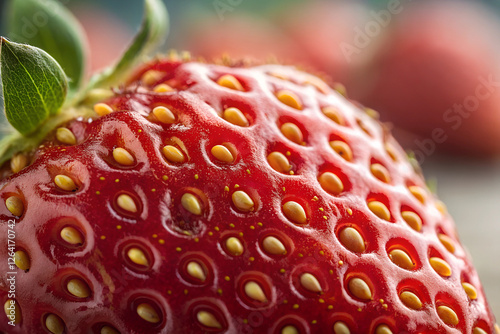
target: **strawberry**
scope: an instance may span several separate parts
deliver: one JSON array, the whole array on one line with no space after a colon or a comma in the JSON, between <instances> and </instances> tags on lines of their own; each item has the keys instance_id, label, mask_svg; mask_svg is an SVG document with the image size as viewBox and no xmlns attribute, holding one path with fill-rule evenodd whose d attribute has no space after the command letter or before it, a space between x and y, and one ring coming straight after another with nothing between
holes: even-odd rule
<instances>
[{"instance_id":1,"label":"strawberry","mask_svg":"<svg viewBox=\"0 0 500 334\"><path fill-rule=\"evenodd\" d=\"M57 124L35 147L15 154L3 168L0 195L6 205L0 205L1 233L0 264L0 292L5 311L0 322L0 330L10 333L367 333L499 333L471 260L457 238L454 224L443 205L426 189L424 181L384 126L373 118L374 112L346 99L316 76L280 65L251 66L242 61L213 64L191 61L186 53L181 61L174 54L142 65L128 80L116 85L112 95L93 104L94 113L88 115L86 104L102 91L90 91L70 111L78 116ZM10 68L2 64L7 117L12 100ZM28 47L2 40L2 61L8 61L10 52L22 53ZM50 117L37 133L54 123ZM24 127L11 120L20 130Z\"/></svg>"}]
</instances>

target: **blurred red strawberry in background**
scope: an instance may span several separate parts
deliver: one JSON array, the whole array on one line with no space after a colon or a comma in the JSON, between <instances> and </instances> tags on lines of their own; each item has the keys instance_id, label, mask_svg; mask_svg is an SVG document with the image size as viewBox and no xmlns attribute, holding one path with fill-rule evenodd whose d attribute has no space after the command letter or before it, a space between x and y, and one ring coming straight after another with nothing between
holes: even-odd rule
<instances>
[{"instance_id":1,"label":"blurred red strawberry in background","mask_svg":"<svg viewBox=\"0 0 500 334\"><path fill-rule=\"evenodd\" d=\"M415 134L406 138L409 147L415 150L417 159L422 162L437 149L444 149L451 152L485 157L500 154L500 56L498 40L500 25L496 16L488 12L488 8L477 3L461 1L414 2L393 19L393 23L384 36L386 44L380 49L380 54L373 61L370 69L351 91L355 98L380 111L383 119Z\"/></svg>"}]
</instances>

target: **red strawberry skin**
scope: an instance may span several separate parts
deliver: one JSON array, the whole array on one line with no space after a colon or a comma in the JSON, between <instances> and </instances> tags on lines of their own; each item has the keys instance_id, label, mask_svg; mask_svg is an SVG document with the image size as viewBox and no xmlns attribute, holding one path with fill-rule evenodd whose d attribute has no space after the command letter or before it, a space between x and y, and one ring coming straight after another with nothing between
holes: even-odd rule
<instances>
[{"instance_id":1,"label":"red strawberry skin","mask_svg":"<svg viewBox=\"0 0 500 334\"><path fill-rule=\"evenodd\" d=\"M0 241L7 246L8 219L15 219L15 247L29 255L30 270L8 269L8 247L0 248L0 269L3 273L16 271L16 298L23 320L13 328L5 315L1 315L0 330L9 333L48 333L47 320L51 314L61 319L64 333L105 333L104 328L112 328L121 333L337 333L345 326L353 333L471 333L473 329L495 334L494 319L471 261L458 240L452 219L441 207L385 128L335 91L304 83L318 79L292 68L272 65L249 68L160 60L146 66L129 84L106 103L116 112L91 120L77 119L66 125L75 135L77 144L69 147L50 137L35 153L29 166L2 181L0 195L4 201L15 195L24 205L22 217L14 217L5 205L0 206ZM272 168L267 158L271 152L280 152L289 160L292 173L281 173ZM344 187L338 195L325 191L321 176L326 172L336 174ZM91 294L85 298L77 298L68 291L68 281L73 278L86 282ZM239 127L222 117L224 109L239 108L249 125ZM82 244L70 245L59 236L62 227L72 226L82 235ZM304 139L297 145L280 131L284 123L295 123ZM172 124L161 123L151 112L157 106L166 106L176 117ZM341 234L349 226L361 236L364 250L355 249ZM275 96L285 89L295 93L302 109L291 108ZM402 269L388 253L402 249L411 259L412 269ZM134 158L130 167L118 163L113 157L114 148L125 148ZM211 153L214 146L224 144L232 154L233 162L221 162ZM350 161L334 151L329 142L343 140L353 152ZM75 183L76 191L63 191L53 182L57 175L69 176ZM277 238L287 251L271 255L263 240L271 236ZM175 146L185 159L175 164L162 153L165 145ZM216 82L228 73L239 81L243 91L228 88ZM132 263L126 252L134 247L142 250L148 265ZM418 296L421 306L418 310L410 308L400 295L406 291ZM244 211L233 199L241 191L248 195L254 206ZM415 212L423 222L421 228L411 228L401 212ZM148 323L137 311L141 304L150 305L157 317ZM326 107L334 107L344 119L341 126L323 114ZM284 207L293 200L304 209L305 221L300 225L301 211L290 214ZM383 203L391 216L375 215L369 207L374 201ZM10 300L6 274L0 279L1 302ZM385 183L369 172L375 163L385 167ZM203 274L203 280L189 275L188 264L196 261ZM136 212L127 211L118 198L124 194L134 201ZM240 241L241 253L232 253L225 242L232 237ZM151 70L160 71L155 80L140 85L141 76ZM449 274L430 264L435 257L448 264ZM166 82L173 91L154 92L155 85ZM477 295L471 298L461 285L468 282ZM193 194L195 206L183 203L185 193ZM245 288L250 281L261 289L251 294ZM304 273L314 276L316 283L303 279ZM353 287L362 280L367 288Z\"/></svg>"}]
</instances>

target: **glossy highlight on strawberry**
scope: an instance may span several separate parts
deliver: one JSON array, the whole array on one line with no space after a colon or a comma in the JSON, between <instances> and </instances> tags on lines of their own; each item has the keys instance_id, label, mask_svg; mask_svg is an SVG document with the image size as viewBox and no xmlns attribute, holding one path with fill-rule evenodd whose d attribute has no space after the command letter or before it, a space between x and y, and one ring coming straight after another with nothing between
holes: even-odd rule
<instances>
[{"instance_id":1,"label":"glossy highlight on strawberry","mask_svg":"<svg viewBox=\"0 0 500 334\"><path fill-rule=\"evenodd\" d=\"M455 227L443 204L426 188L425 183L383 124L372 117L374 113L347 99L315 76L281 65L252 66L236 62L209 64L170 57L146 63L127 83L114 91L114 96L95 104L95 116L75 118L55 130L35 151L15 157L4 169L0 195L5 205L0 205L0 221L16 220L16 302L19 324L15 327L7 326L7 317L1 314L0 330L12 333L271 333L492 333L499 332L468 254L458 240ZM7 273L7 248L0 248L0 270ZM0 295L7 306L8 283L2 275ZM1 241L6 243L7 224L0 224Z\"/></svg>"}]
</instances>

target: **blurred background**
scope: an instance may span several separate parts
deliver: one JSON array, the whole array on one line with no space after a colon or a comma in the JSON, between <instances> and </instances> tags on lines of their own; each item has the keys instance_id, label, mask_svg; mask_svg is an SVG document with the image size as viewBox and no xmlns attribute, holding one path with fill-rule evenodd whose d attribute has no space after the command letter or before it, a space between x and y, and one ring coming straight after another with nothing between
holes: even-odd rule
<instances>
[{"instance_id":1,"label":"blurred background","mask_svg":"<svg viewBox=\"0 0 500 334\"><path fill-rule=\"evenodd\" d=\"M444 201L457 224L461 239L472 255L494 313L500 318L500 37L500 1L430 0L272 0L191 0L187 1L165 0L171 16L171 32L164 49L190 50L194 55L210 59L219 58L224 52L235 58L276 59L285 64L294 64L321 75L331 82L339 82L345 84L349 96L380 112L382 120L392 124L394 133L405 148L413 151L427 178L437 185L437 193ZM140 24L143 0L60 0L74 12L87 32L90 49L89 74L109 64L120 55Z\"/></svg>"}]
</instances>

